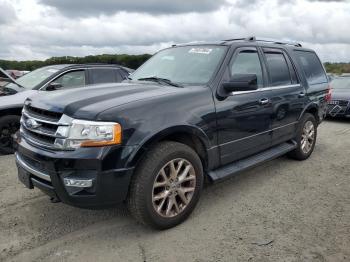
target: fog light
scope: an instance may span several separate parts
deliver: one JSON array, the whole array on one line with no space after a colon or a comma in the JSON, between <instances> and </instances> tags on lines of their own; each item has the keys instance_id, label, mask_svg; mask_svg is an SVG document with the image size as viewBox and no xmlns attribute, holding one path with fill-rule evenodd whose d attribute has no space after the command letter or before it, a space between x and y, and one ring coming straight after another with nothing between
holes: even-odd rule
<instances>
[{"instance_id":1,"label":"fog light","mask_svg":"<svg viewBox=\"0 0 350 262\"><path fill-rule=\"evenodd\" d=\"M84 180L80 179L68 178L64 178L64 182L65 186L69 187L73 187L86 188L92 187L93 181L92 179Z\"/></svg>"}]
</instances>

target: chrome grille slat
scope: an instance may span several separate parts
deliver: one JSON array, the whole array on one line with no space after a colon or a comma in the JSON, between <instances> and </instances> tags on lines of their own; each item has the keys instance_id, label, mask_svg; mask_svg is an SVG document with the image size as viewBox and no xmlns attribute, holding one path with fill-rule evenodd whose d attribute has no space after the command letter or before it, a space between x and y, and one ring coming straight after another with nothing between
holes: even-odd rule
<instances>
[{"instance_id":1,"label":"chrome grille slat","mask_svg":"<svg viewBox=\"0 0 350 262\"><path fill-rule=\"evenodd\" d=\"M65 132L60 131L59 127L66 126L70 126L71 118L61 113L53 112L25 105L22 112L21 125L20 132L22 137L29 143L33 145L48 149L57 150L62 150L62 142L65 138Z\"/></svg>"},{"instance_id":2,"label":"chrome grille slat","mask_svg":"<svg viewBox=\"0 0 350 262\"><path fill-rule=\"evenodd\" d=\"M29 118L31 118L37 121L53 125L59 125L58 120L57 122L53 122L49 120L35 116L30 113L25 109L22 111L22 115L23 114Z\"/></svg>"},{"instance_id":3,"label":"chrome grille slat","mask_svg":"<svg viewBox=\"0 0 350 262\"><path fill-rule=\"evenodd\" d=\"M65 137L58 135L56 135L56 131L52 130L42 127L36 128L38 129L33 129L29 128L25 125L25 121L21 120L21 125L23 125L26 129L30 131L41 135L45 135L56 138L65 138Z\"/></svg>"}]
</instances>

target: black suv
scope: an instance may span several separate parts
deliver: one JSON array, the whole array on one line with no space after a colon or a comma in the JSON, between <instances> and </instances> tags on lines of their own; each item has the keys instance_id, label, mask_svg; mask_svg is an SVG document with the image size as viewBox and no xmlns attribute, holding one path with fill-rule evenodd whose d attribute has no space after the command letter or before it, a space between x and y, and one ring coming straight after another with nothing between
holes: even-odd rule
<instances>
[{"instance_id":1,"label":"black suv","mask_svg":"<svg viewBox=\"0 0 350 262\"><path fill-rule=\"evenodd\" d=\"M17 79L8 78L2 83L1 78L2 75L0 70L0 153L13 153L12 142L12 137L19 128L20 124L20 119L21 113L25 99L33 95L49 91L62 90L62 89L83 87L88 85L104 83L116 83L121 82L126 79L132 70L118 65L100 64L61 64L57 65L46 66L35 70Z\"/></svg>"},{"instance_id":2,"label":"black suv","mask_svg":"<svg viewBox=\"0 0 350 262\"><path fill-rule=\"evenodd\" d=\"M329 96L328 80L322 64L314 51L303 48L298 44L261 40L252 37L244 39L232 39L214 43L175 45L156 54L131 75L129 82L102 87L51 93L26 100L22 116L20 134L16 138L18 149L16 156L19 179L29 188L37 187L47 193L54 200L80 207L93 208L109 206L125 201L131 212L138 221L160 229L172 227L182 222L190 215L199 199L203 183L206 179L213 182L223 180L238 172L285 154L299 160L307 159L314 149L318 126L324 117Z\"/></svg>"}]
</instances>

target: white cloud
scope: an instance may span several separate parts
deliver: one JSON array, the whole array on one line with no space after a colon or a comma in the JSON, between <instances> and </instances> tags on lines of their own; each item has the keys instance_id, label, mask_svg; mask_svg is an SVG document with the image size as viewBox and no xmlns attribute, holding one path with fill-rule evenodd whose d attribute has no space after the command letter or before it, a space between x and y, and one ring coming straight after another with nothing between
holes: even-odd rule
<instances>
[{"instance_id":1,"label":"white cloud","mask_svg":"<svg viewBox=\"0 0 350 262\"><path fill-rule=\"evenodd\" d=\"M325 2L300 0L291 1L269 0L244 1L240 0L230 0L229 5L210 12L190 12L180 13L169 9L167 15L155 15L145 12L128 12L121 10L107 14L98 13L94 16L69 18L53 7L46 6L34 0L18 0L10 1L0 0L0 8L6 4L14 10L14 15L6 23L0 24L0 59L16 59L20 60L35 59L43 59L53 56L60 56L67 55L80 56L105 53L152 53L173 43L203 40L217 40L235 37L254 35L279 39L292 39L302 42L305 46L314 48L324 61L350 61L350 35L347 27L350 20L350 1ZM86 1L80 1L81 6Z\"/></svg>"}]
</instances>

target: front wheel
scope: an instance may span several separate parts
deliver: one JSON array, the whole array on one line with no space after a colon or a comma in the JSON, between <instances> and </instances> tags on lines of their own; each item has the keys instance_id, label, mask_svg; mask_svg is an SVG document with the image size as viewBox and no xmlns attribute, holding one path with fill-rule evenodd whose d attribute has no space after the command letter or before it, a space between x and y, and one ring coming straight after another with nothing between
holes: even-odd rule
<instances>
[{"instance_id":1,"label":"front wheel","mask_svg":"<svg viewBox=\"0 0 350 262\"><path fill-rule=\"evenodd\" d=\"M132 180L128 200L128 207L133 216L140 222L151 226L158 229L164 229L173 227L182 222L190 215L198 202L203 183L203 172L201 160L193 149L183 144L175 142L162 142L150 151L137 167L136 172Z\"/></svg>"},{"instance_id":2,"label":"front wheel","mask_svg":"<svg viewBox=\"0 0 350 262\"><path fill-rule=\"evenodd\" d=\"M13 142L13 137L15 133L19 130L20 126L20 117L16 115L7 115L9 116L4 116L0 118L0 154L9 154L14 153Z\"/></svg>"},{"instance_id":3,"label":"front wheel","mask_svg":"<svg viewBox=\"0 0 350 262\"><path fill-rule=\"evenodd\" d=\"M297 131L296 140L297 144L297 148L290 152L288 155L292 158L299 160L304 160L308 158L312 153L314 149L316 141L317 135L317 125L315 117L311 114L310 113L306 113L303 117L299 124Z\"/></svg>"}]
</instances>

